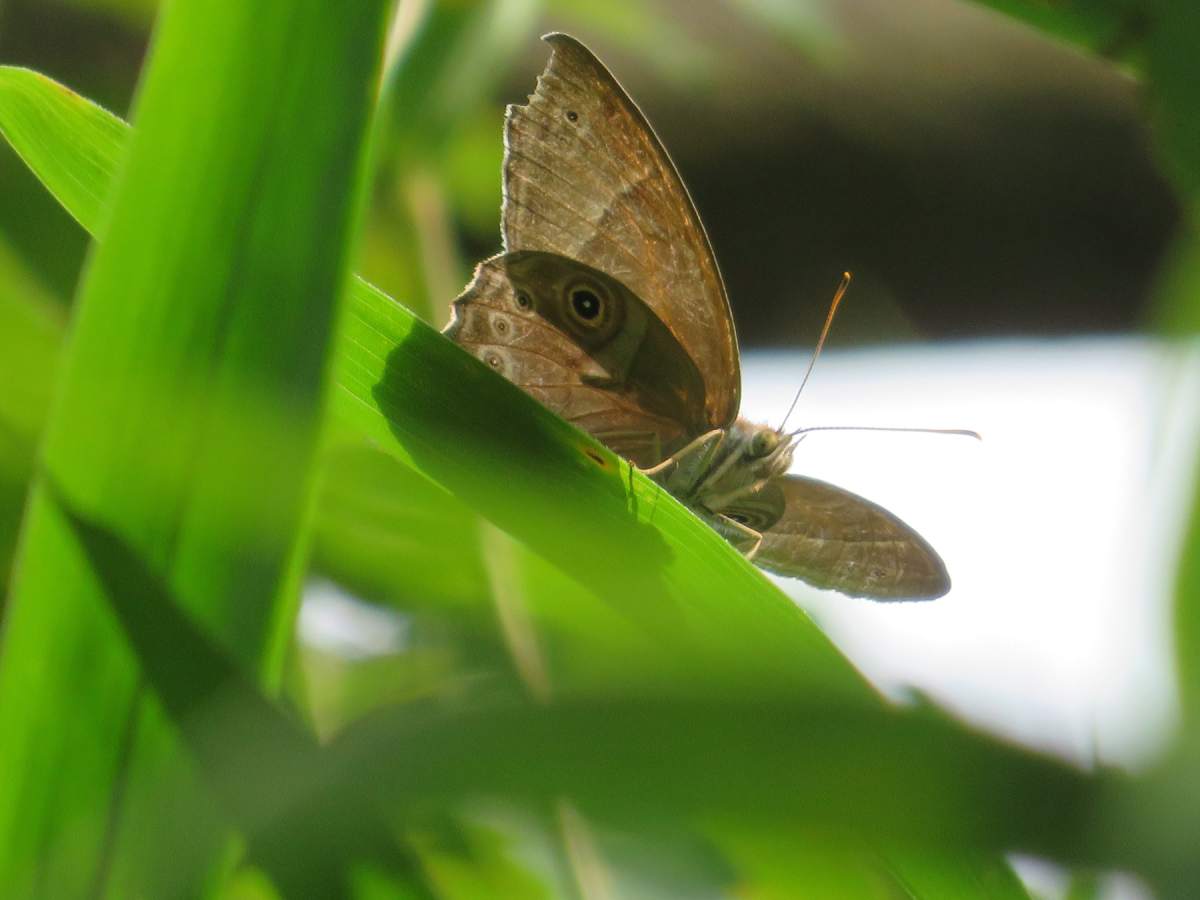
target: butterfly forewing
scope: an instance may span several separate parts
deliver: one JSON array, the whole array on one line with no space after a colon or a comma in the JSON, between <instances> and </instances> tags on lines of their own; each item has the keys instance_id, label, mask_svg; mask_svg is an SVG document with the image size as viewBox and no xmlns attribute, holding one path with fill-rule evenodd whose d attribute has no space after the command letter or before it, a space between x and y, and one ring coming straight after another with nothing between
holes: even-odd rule
<instances>
[{"instance_id":1,"label":"butterfly forewing","mask_svg":"<svg viewBox=\"0 0 1200 900\"><path fill-rule=\"evenodd\" d=\"M509 107L506 119L502 229L506 251L542 250L582 262L617 279L656 313L705 377L707 427L723 427L734 419L739 405L740 381L737 346L725 291L706 235L682 181L647 121L609 72L584 45L564 34L546 36L554 51L527 105Z\"/></svg>"},{"instance_id":2,"label":"butterfly forewing","mask_svg":"<svg viewBox=\"0 0 1200 900\"><path fill-rule=\"evenodd\" d=\"M762 540L753 561L769 571L801 579L817 587L837 590L848 595L877 599L933 599L949 592L950 580L941 558L919 534L886 509L850 492L818 480L793 475L773 479L757 492L719 511L762 532Z\"/></svg>"}]
</instances>

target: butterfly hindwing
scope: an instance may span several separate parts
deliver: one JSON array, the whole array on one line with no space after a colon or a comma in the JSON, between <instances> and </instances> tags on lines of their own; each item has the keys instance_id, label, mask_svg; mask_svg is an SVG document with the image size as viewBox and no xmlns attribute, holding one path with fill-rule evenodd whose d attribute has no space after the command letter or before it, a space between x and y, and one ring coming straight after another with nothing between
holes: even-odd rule
<instances>
[{"instance_id":1,"label":"butterfly hindwing","mask_svg":"<svg viewBox=\"0 0 1200 900\"><path fill-rule=\"evenodd\" d=\"M704 382L694 363L654 313L625 287L607 275L575 261L547 253L521 252L498 255L480 264L470 285L454 303L454 317L446 334L551 409L639 465L648 467L684 444L705 425Z\"/></svg>"},{"instance_id":2,"label":"butterfly hindwing","mask_svg":"<svg viewBox=\"0 0 1200 900\"><path fill-rule=\"evenodd\" d=\"M755 563L778 574L796 577L818 587L837 590L848 595L877 599L932 599L947 593L951 582L939 555L918 533L888 510L846 490L815 479L789 475L770 480L759 491L717 511L763 534L754 559Z\"/></svg>"}]
</instances>

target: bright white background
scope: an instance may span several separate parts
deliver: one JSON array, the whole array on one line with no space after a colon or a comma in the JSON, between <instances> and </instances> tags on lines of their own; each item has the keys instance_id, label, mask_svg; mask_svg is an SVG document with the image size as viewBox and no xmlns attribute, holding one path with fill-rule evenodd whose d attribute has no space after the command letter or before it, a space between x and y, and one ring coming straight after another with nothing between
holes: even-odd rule
<instances>
[{"instance_id":1,"label":"bright white background","mask_svg":"<svg viewBox=\"0 0 1200 900\"><path fill-rule=\"evenodd\" d=\"M1145 340L1080 339L1054 342L994 342L824 354L790 424L972 428L985 439L847 432L809 435L798 448L792 470L839 484L882 504L915 526L942 554L955 584L949 596L927 603L879 604L810 589L794 580L778 580L877 687L896 698L916 688L971 723L1087 765L1097 761L1134 768L1151 760L1175 722L1171 634L1171 578L1190 499L1200 419L1200 351ZM808 362L803 356L759 354L745 360L743 414L777 424ZM1018 870L1040 897L1065 897L1068 873L1038 860L1016 859ZM1137 880L1117 872L1099 883L1104 900L1143 900L1151 896Z\"/></svg>"},{"instance_id":2,"label":"bright white background","mask_svg":"<svg viewBox=\"0 0 1200 900\"><path fill-rule=\"evenodd\" d=\"M793 580L779 580L873 682L895 696L915 687L970 721L1079 761L1100 760L1134 766L1151 755L1171 724L1174 711L1170 633L1170 582L1190 489L1200 370L1198 353L1143 340L1078 340L1053 342L995 342L823 354L790 425L835 424L974 428L984 439L846 432L810 435L799 445L792 470L838 484L882 504L918 529L941 553L954 580L951 594L929 603L880 604L809 589ZM751 418L778 423L808 362L802 355L753 355L745 362L743 412Z\"/></svg>"}]
</instances>

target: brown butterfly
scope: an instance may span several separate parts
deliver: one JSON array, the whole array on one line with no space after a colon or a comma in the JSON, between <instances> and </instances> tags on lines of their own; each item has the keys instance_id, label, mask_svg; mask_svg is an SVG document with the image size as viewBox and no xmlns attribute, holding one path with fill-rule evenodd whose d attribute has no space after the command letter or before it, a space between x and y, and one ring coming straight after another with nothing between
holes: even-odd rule
<instances>
[{"instance_id":1,"label":"brown butterfly","mask_svg":"<svg viewBox=\"0 0 1200 900\"><path fill-rule=\"evenodd\" d=\"M796 436L737 417L740 391L739 355L729 304L711 247L685 186L647 121L610 73L585 46L565 34L549 34L552 55L527 105L507 107L501 226L505 252L480 263L470 284L454 302L448 336L560 415L632 461L762 567L825 588L876 599L931 599L945 594L951 585L943 563L928 542L887 510L833 485L789 474Z\"/></svg>"}]
</instances>

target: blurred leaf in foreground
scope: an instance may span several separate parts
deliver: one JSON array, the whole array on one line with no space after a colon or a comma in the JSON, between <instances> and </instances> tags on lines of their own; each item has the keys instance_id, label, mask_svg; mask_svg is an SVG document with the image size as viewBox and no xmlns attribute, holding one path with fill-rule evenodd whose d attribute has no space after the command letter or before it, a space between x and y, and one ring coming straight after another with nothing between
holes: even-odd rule
<instances>
[{"instance_id":1,"label":"blurred leaf in foreground","mask_svg":"<svg viewBox=\"0 0 1200 900\"><path fill-rule=\"evenodd\" d=\"M35 275L27 270L6 242L0 241L0 384L5 385L0 392L0 611L3 607L21 514L24 509L28 485L33 475L35 452L54 387L64 324L60 306L44 290Z\"/></svg>"},{"instance_id":2,"label":"blurred leaf in foreground","mask_svg":"<svg viewBox=\"0 0 1200 900\"><path fill-rule=\"evenodd\" d=\"M273 685L290 635L294 600L283 586L296 562L297 535L312 483L311 467L325 399L328 349L348 268L363 146L388 3L376 0L345 9L281 0L257 4L182 0L167 6L139 95L136 131L125 155L123 124L32 73L4 69L5 133L35 171L50 173L59 199L103 237L89 264L64 357L61 389L41 447L44 470L85 511L102 511L106 522L152 570L162 573L181 609L258 684ZM105 591L89 561L71 542L68 522L43 489L36 490L25 523L0 660L0 767L7 775L0 801L0 883L15 896L74 897L195 895L224 864L225 829L146 684L142 667L104 602Z\"/></svg>"},{"instance_id":3,"label":"blurred leaf in foreground","mask_svg":"<svg viewBox=\"0 0 1200 900\"><path fill-rule=\"evenodd\" d=\"M201 777L231 822L248 837L253 860L264 868L286 896L335 896L345 890L347 879L357 860L369 857L402 873L411 867L383 824L375 819L366 800L344 784L328 785L320 751L312 735L274 706L246 676L236 661L209 640L188 618L156 574L110 529L81 515L48 478L43 484L99 579L103 595L139 660L143 674L198 764Z\"/></svg>"}]
</instances>

